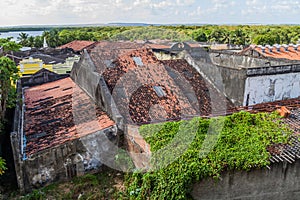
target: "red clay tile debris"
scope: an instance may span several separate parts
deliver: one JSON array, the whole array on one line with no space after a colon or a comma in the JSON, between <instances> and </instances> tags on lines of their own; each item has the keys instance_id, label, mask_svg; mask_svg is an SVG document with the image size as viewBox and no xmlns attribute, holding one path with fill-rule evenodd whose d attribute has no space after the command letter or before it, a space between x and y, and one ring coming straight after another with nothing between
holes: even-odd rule
<instances>
[{"instance_id":1,"label":"red clay tile debris","mask_svg":"<svg viewBox=\"0 0 300 200\"><path fill-rule=\"evenodd\" d=\"M221 111L225 113L227 108L233 108L231 102L224 97L211 85L191 66L184 60L174 60L166 61L158 60L152 51L148 44L140 44L128 42L99 42L89 53L97 69L98 73L103 76L110 91L113 95L119 110L123 117L134 123L147 123L156 121L171 120L183 118L187 116L208 116L212 114L210 92L217 94L217 99L214 106ZM154 89L155 86L161 86L167 95L163 97L158 97Z\"/></svg>"},{"instance_id":2,"label":"red clay tile debris","mask_svg":"<svg viewBox=\"0 0 300 200\"><path fill-rule=\"evenodd\" d=\"M282 123L286 124L293 132L293 136L289 138L288 144L274 144L270 145L267 149L271 155L270 159L271 163L281 162L285 161L289 163L293 163L296 159L300 159L300 143L299 139L300 133L300 97L291 99L259 104L251 106L245 107L240 107L232 110L227 114L240 111L246 111L251 113L268 112L272 112L277 111L283 118L281 119Z\"/></svg>"},{"instance_id":3,"label":"red clay tile debris","mask_svg":"<svg viewBox=\"0 0 300 200\"><path fill-rule=\"evenodd\" d=\"M286 106L282 106L276 110L279 114L281 117L287 118L291 113L292 112L285 107Z\"/></svg>"}]
</instances>

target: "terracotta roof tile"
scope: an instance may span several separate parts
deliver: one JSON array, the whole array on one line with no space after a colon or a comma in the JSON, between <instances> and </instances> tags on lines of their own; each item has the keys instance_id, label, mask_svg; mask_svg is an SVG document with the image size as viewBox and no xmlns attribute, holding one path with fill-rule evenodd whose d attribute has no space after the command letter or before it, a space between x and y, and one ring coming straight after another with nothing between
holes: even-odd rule
<instances>
[{"instance_id":1,"label":"terracotta roof tile","mask_svg":"<svg viewBox=\"0 0 300 200\"><path fill-rule=\"evenodd\" d=\"M79 52L89 47L94 44L96 43L93 41L76 40L75 40L71 42L63 45L57 48L60 49L69 48L74 50L75 52Z\"/></svg>"},{"instance_id":2,"label":"terracotta roof tile","mask_svg":"<svg viewBox=\"0 0 300 200\"><path fill-rule=\"evenodd\" d=\"M267 46L261 46L251 45L251 46L243 51L243 52L251 50L253 50L257 52L261 55L265 57L275 58L293 60L300 60L300 45L289 45Z\"/></svg>"},{"instance_id":3,"label":"terracotta roof tile","mask_svg":"<svg viewBox=\"0 0 300 200\"><path fill-rule=\"evenodd\" d=\"M69 78L65 78L60 80L26 89L24 93L25 101L25 118L24 129L27 142L26 144L25 151L26 155L29 156L40 151L81 137L109 127L115 124L106 114L105 112L101 111L83 91Z\"/></svg>"}]
</instances>

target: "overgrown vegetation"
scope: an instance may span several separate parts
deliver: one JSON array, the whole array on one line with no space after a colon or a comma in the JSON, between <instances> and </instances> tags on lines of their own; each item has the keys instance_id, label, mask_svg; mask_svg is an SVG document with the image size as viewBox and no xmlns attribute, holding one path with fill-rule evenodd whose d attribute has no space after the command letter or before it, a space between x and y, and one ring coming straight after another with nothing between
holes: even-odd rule
<instances>
[{"instance_id":1,"label":"overgrown vegetation","mask_svg":"<svg viewBox=\"0 0 300 200\"><path fill-rule=\"evenodd\" d=\"M200 150L205 139L211 123L215 123L217 119L206 119L196 118L189 122L191 127L198 123L198 127L194 133L194 139L186 151L173 162L166 167L152 172L142 173L138 172L128 175L127 180L127 193L131 199L185 199L190 198L188 194L193 183L202 179L209 177L219 178L222 171L227 170L250 170L254 168L262 168L269 165L269 154L266 149L270 145L274 143L287 143L287 138L291 133L278 119L277 114L268 114L264 113L256 114L252 114L245 112L240 112L224 118L224 125L212 150L204 157L200 157ZM183 122L168 122L162 125L146 125L140 128L141 134L145 136L146 141L151 145L151 149L154 154L172 141ZM169 159L164 156L164 160ZM178 148L174 148L174 152Z\"/></svg>"},{"instance_id":2,"label":"overgrown vegetation","mask_svg":"<svg viewBox=\"0 0 300 200\"><path fill-rule=\"evenodd\" d=\"M62 199L66 200L70 199L79 199L83 200L87 199L91 200L108 199L124 199L124 184L123 186L124 175L114 170L107 169L101 173L95 174L90 174L80 177L75 178L69 182L52 184L41 189L37 189L26 195L22 197L12 196L9 198L15 199L30 200L53 199Z\"/></svg>"},{"instance_id":3,"label":"overgrown vegetation","mask_svg":"<svg viewBox=\"0 0 300 200\"><path fill-rule=\"evenodd\" d=\"M53 184L41 189L35 190L26 196L20 197L13 195L9 198L16 199L34 200L45 199L86 199L94 200L101 199L189 199L193 198L189 194L192 184L204 178L212 177L218 180L222 171L229 170L250 170L256 168L262 168L269 165L269 154L266 149L270 145L277 143L287 143L289 137L291 132L284 124L280 123L280 118L276 113L270 114L264 113L256 114L252 114L245 112L241 112L226 117L215 119L208 119L196 118L186 123L183 121L141 126L140 131L151 146L151 150L155 153L162 149L172 141L176 136L181 126L190 126L192 131L197 126L196 131L192 133L194 137L184 154L178 157L174 162L170 163L167 167L150 172L145 173L141 172L129 173L125 175L125 183L123 173L109 169L104 170L98 174L90 174L80 177L76 177L71 182L57 183ZM211 123L217 123L218 119L221 119L223 127L212 150L206 156L202 157L200 155L203 143L206 138ZM178 147L174 147L175 152Z\"/></svg>"},{"instance_id":4,"label":"overgrown vegetation","mask_svg":"<svg viewBox=\"0 0 300 200\"><path fill-rule=\"evenodd\" d=\"M0 157L0 175L2 175L6 169L7 169L5 165L6 165L5 160Z\"/></svg>"},{"instance_id":5,"label":"overgrown vegetation","mask_svg":"<svg viewBox=\"0 0 300 200\"><path fill-rule=\"evenodd\" d=\"M3 134L6 118L5 120L5 116L7 108L11 108L15 106L16 96L16 91L14 86L13 85L19 77L18 74L18 70L14 62L9 58L4 56L7 52L11 51L15 51L22 47L18 44L12 41L8 38L9 39L2 39L1 37L0 42L0 47L2 47L2 53L0 53L0 134ZM6 169L5 165L5 161L0 157L0 175L2 175ZM0 146L1 148L1 144L0 142Z\"/></svg>"}]
</instances>

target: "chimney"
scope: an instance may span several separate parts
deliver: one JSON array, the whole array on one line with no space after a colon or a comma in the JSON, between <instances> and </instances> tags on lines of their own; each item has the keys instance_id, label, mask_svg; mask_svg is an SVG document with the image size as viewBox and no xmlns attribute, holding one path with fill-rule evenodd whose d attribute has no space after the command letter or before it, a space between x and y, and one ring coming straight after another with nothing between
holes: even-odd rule
<instances>
[{"instance_id":1,"label":"chimney","mask_svg":"<svg viewBox=\"0 0 300 200\"><path fill-rule=\"evenodd\" d=\"M265 47L261 47L262 53L265 53L265 49L267 49Z\"/></svg>"},{"instance_id":2,"label":"chimney","mask_svg":"<svg viewBox=\"0 0 300 200\"><path fill-rule=\"evenodd\" d=\"M297 44L298 45L293 45L295 51L299 51L298 50L299 45Z\"/></svg>"}]
</instances>

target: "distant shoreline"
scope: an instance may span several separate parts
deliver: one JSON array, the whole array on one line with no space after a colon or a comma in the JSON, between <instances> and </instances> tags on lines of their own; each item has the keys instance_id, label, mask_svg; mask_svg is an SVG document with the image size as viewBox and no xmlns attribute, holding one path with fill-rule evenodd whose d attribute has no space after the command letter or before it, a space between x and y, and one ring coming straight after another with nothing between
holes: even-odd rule
<instances>
[{"instance_id":1,"label":"distant shoreline","mask_svg":"<svg viewBox=\"0 0 300 200\"><path fill-rule=\"evenodd\" d=\"M117 23L97 24L82 24L50 25L30 25L8 26L0 26L0 33L11 32L33 31L48 31L52 29L72 29L76 28L97 27L114 27L112 26L119 27L130 27L128 26L135 27L156 26L205 26L209 25L218 26L267 26L299 26L300 24L262 24L258 23L238 24L203 24L199 23L181 24L159 24L137 23L129 23L115 22Z\"/></svg>"},{"instance_id":2,"label":"distant shoreline","mask_svg":"<svg viewBox=\"0 0 300 200\"><path fill-rule=\"evenodd\" d=\"M46 28L47 27L34 28L30 27L26 28L19 27L21 28L16 28L0 27L0 33L15 32L20 32L25 31L23 32L30 31L46 31L51 29L53 29L48 27Z\"/></svg>"}]
</instances>

